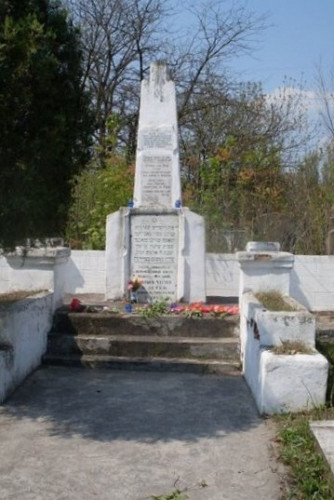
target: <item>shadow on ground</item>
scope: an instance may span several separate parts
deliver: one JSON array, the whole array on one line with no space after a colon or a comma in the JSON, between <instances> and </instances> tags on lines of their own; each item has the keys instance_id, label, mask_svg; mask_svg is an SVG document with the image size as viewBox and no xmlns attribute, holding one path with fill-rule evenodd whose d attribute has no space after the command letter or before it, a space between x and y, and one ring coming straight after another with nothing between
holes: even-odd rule
<instances>
[{"instance_id":1,"label":"shadow on ground","mask_svg":"<svg viewBox=\"0 0 334 500\"><path fill-rule=\"evenodd\" d=\"M240 432L258 426L261 421L244 380L239 376L224 376L142 372L96 371L77 368L43 367L30 376L25 382L0 409L0 425L3 419L14 422L23 419L42 421L49 435L70 438L75 435L100 441L126 440L140 442L166 442L176 440L195 442L204 437L223 437L230 433Z\"/></svg>"}]
</instances>

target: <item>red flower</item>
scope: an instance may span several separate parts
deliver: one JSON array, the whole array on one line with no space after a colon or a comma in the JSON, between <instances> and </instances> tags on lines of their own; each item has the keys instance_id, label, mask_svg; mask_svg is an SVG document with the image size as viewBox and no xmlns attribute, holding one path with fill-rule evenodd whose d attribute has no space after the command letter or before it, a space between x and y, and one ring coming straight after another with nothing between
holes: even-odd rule
<instances>
[{"instance_id":1,"label":"red flower","mask_svg":"<svg viewBox=\"0 0 334 500\"><path fill-rule=\"evenodd\" d=\"M78 298L73 298L69 306L71 311L76 312L80 312L84 310L85 308L85 307Z\"/></svg>"}]
</instances>

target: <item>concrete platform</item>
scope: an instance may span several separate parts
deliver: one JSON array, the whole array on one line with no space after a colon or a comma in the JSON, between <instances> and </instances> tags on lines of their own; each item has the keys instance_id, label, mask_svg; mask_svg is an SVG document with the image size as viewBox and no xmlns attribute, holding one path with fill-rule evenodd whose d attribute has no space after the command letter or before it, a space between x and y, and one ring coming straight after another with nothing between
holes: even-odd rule
<instances>
[{"instance_id":1,"label":"concrete platform","mask_svg":"<svg viewBox=\"0 0 334 500\"><path fill-rule=\"evenodd\" d=\"M168 495L176 489L183 490L189 500L278 500L281 496L279 466L273 457L272 444L275 433L267 421L260 418L242 376L226 377L193 374L98 371L58 367L45 367L34 373L0 409L0 498L8 500L97 500L149 500L154 495Z\"/></svg>"}]
</instances>

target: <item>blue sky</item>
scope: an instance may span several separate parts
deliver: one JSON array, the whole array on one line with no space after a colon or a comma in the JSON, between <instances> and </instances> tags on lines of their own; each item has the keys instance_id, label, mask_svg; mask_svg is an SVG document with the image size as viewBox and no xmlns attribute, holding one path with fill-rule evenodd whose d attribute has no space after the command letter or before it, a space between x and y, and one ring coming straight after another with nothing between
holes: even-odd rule
<instances>
[{"instance_id":1,"label":"blue sky","mask_svg":"<svg viewBox=\"0 0 334 500\"><path fill-rule=\"evenodd\" d=\"M234 5L238 6L243 5L249 10L260 16L267 15L266 23L268 27L257 36L259 40L252 55L236 58L230 63L231 69L239 74L239 80L262 81L265 92L270 92L282 84L285 76L300 81L303 77L307 89L315 88L315 81L316 65L322 60L324 68L334 64L334 0L216 0L217 4L224 10L228 10ZM172 4L180 14L178 21L181 25L191 25L191 17L187 11L187 7L206 5L214 0L172 0Z\"/></svg>"},{"instance_id":2,"label":"blue sky","mask_svg":"<svg viewBox=\"0 0 334 500\"><path fill-rule=\"evenodd\" d=\"M321 109L321 102L316 94L316 86L317 67L321 63L324 76L329 76L331 68L334 75L334 0L171 0L179 13L178 24L190 27L193 19L186 12L187 7L207 6L212 1L218 4L222 9L227 11L233 6L244 6L257 16L266 16L266 29L258 33L258 40L251 55L236 57L229 61L228 68L237 81L253 81L262 83L262 88L269 98L278 98L281 94L280 88L284 87L284 95L298 95L308 112L308 117L311 124L320 126L314 140L321 142L327 138L319 118Z\"/></svg>"},{"instance_id":3,"label":"blue sky","mask_svg":"<svg viewBox=\"0 0 334 500\"><path fill-rule=\"evenodd\" d=\"M248 8L258 14L268 14L267 22L269 26L261 35L261 40L258 50L254 53L252 58L242 57L234 61L232 65L233 69L239 72L242 77L251 80L261 80L265 90L269 92L282 84L285 76L290 77L299 81L303 77L306 89L313 89L315 85L316 66L321 59L324 69L334 64L334 0L248 0L247 4Z\"/></svg>"}]
</instances>

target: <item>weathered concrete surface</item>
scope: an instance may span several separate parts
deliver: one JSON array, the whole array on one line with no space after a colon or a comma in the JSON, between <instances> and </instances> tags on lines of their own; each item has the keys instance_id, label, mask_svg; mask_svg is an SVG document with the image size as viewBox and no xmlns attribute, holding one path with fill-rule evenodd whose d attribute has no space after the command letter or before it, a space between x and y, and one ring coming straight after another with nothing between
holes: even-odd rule
<instances>
[{"instance_id":1,"label":"weathered concrete surface","mask_svg":"<svg viewBox=\"0 0 334 500\"><path fill-rule=\"evenodd\" d=\"M205 376L191 374L97 371L57 367L48 367L36 371L0 409L0 498L8 500L20 499L29 500L148 500L154 495L169 494L176 488L186 490L189 500L275 500L280 498L280 478L271 448L272 431L265 420L259 418L247 387L240 376L229 377Z\"/></svg>"}]
</instances>

